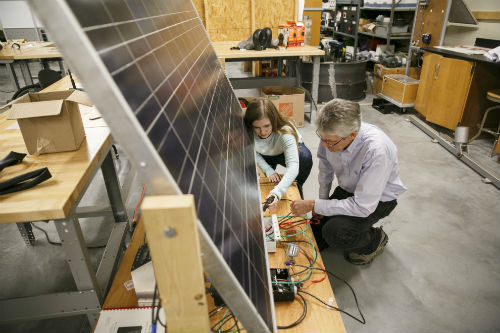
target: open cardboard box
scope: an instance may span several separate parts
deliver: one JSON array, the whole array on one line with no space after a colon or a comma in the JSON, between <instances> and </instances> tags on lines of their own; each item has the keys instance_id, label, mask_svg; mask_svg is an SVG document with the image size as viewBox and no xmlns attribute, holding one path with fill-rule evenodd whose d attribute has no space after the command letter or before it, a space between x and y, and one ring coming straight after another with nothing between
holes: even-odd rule
<instances>
[{"instance_id":1,"label":"open cardboard box","mask_svg":"<svg viewBox=\"0 0 500 333\"><path fill-rule=\"evenodd\" d=\"M88 106L92 105L87 95L83 92L76 90L69 90L65 91L61 91L41 93L29 93L10 103L11 108L7 119L15 119L18 123L27 149L30 154L35 155L58 152L77 150L85 138L85 134L78 104L83 104Z\"/></svg>"}]
</instances>

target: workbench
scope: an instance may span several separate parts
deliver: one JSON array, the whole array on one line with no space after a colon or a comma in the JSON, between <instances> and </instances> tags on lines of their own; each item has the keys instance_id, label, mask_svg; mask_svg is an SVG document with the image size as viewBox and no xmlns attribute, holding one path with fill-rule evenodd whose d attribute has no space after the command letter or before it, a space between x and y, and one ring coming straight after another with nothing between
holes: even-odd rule
<instances>
[{"instance_id":1,"label":"workbench","mask_svg":"<svg viewBox=\"0 0 500 333\"><path fill-rule=\"evenodd\" d=\"M6 64L8 73L15 90L19 90L20 87L18 79L14 69L14 64L19 64L23 77L25 86L34 84L29 68L28 62L35 59L52 60L58 61L60 69L64 76L64 67L62 61L61 55L52 42L27 42L20 44L20 49L14 49L9 45L5 45L3 49L0 52L0 64Z\"/></svg>"},{"instance_id":2,"label":"workbench","mask_svg":"<svg viewBox=\"0 0 500 333\"><path fill-rule=\"evenodd\" d=\"M134 290L126 287L128 281L132 281L131 268L138 249L145 241L145 233L143 223L139 221L128 246L102 309L126 308L137 306L138 300ZM286 330L278 330L282 332L315 332L342 333L346 331L339 312L328 308L324 305L304 294L308 304L308 310L307 315L301 324ZM303 311L300 301L275 303L277 325L287 325L298 319ZM320 283L305 282L303 289L336 307L337 305L328 277ZM287 191L273 213L279 216L284 216L290 213L290 201L301 199L296 185L292 185ZM269 253L270 268L284 268L286 259L285 248L279 247L276 253ZM274 186L267 178L260 178L260 185L262 202ZM323 276L323 272L314 270L310 280L321 279ZM308 265L308 261L303 256L299 256L296 261L297 264ZM215 315L211 319L212 325L220 320L224 311L220 311L219 315ZM317 266L324 267L321 257L318 250ZM308 246L301 245L309 255L313 255L312 249ZM211 296L206 296L211 309L215 308ZM301 235L289 240L308 240L306 236ZM307 233L316 245L311 229ZM233 324L232 321L222 328L227 328ZM303 217L297 217L292 220L301 220ZM270 216L269 212L265 212L264 216Z\"/></svg>"},{"instance_id":3,"label":"workbench","mask_svg":"<svg viewBox=\"0 0 500 333\"><path fill-rule=\"evenodd\" d=\"M20 164L6 168L0 173L0 181L46 166L53 177L30 189L1 196L0 223L17 223L20 230L24 232L25 241L36 251L36 246L29 222L54 220L56 228L62 244L62 248L76 284L77 290L44 295L0 300L1 315L0 322L21 321L87 314L91 327L95 323L118 261L128 227L128 219L110 148L112 144L112 136L103 119L89 120L89 114L82 113L86 137L78 150L74 151L46 154L36 156L28 154ZM77 207L90 182L99 169L102 171L114 221L112 230L96 273L92 267L78 218L102 215L100 211L92 211L92 207L79 211ZM11 151L27 153L21 132L16 122L6 119L8 112L3 112L0 116L0 156L5 156ZM43 91L67 90L71 85L69 77L65 77ZM42 278L51 278L36 276L34 280Z\"/></svg>"},{"instance_id":4,"label":"workbench","mask_svg":"<svg viewBox=\"0 0 500 333\"><path fill-rule=\"evenodd\" d=\"M239 41L229 41L225 42L213 42L214 49L219 59L222 63L227 62L252 61L265 60L278 60L278 68L282 68L283 60L294 62L296 66L290 66L289 69L294 74L288 76L262 77L229 78L234 89L239 89L260 88L264 86L294 86L301 87L301 57L312 57L313 61L313 78L311 96L317 103L319 81L320 61L320 56L324 56L324 51L320 49L310 46L292 47L276 49L267 49L262 51L248 50L231 50L231 48L238 45Z\"/></svg>"}]
</instances>

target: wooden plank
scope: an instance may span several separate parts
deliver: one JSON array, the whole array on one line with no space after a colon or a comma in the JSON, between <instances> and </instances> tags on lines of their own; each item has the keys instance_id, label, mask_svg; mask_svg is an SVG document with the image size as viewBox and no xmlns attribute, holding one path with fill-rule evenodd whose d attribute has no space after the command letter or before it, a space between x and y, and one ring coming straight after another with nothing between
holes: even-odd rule
<instances>
[{"instance_id":1,"label":"wooden plank","mask_svg":"<svg viewBox=\"0 0 500 333\"><path fill-rule=\"evenodd\" d=\"M285 332L297 333L302 332L329 332L345 332L345 328L340 313L334 310L328 309L321 303L306 295L303 295L307 301L308 307L307 315L301 324L289 329L280 331ZM302 312L302 307L298 300L291 303L287 302L275 303L277 325L287 325L297 320ZM328 299L332 299L332 305L337 306L329 278L327 276L325 280L319 283L313 283L309 281L304 282L302 289L318 297L328 303ZM291 200L300 200L300 196L296 185L294 184L287 191L278 205L276 210L272 212L280 216L287 216L290 212L290 206ZM280 245L276 253L269 253L270 268L284 268L287 260L285 253L286 245ZM261 200L264 201L270 190L274 188L274 184L270 183L266 177L260 178ZM303 255L299 255L296 260L296 264L308 265L308 261ZM310 280L316 280L322 278L323 274L321 271L314 270ZM307 252L309 256L313 256L313 251L310 246L303 246L301 242L301 247ZM309 241L306 236L300 235L293 238L288 238L288 240L302 240ZM306 232L312 240L316 248L318 246L310 229ZM317 264L324 266L320 253L318 252ZM271 216L267 210L263 216ZM296 220L302 220L301 216L293 219Z\"/></svg>"},{"instance_id":2,"label":"wooden plank","mask_svg":"<svg viewBox=\"0 0 500 333\"><path fill-rule=\"evenodd\" d=\"M150 196L145 198L142 207L142 217L147 237L160 297L168 323L168 331L173 332L210 332L207 302L206 298L200 246L193 195L183 195L181 196Z\"/></svg>"},{"instance_id":3,"label":"wooden plank","mask_svg":"<svg viewBox=\"0 0 500 333\"><path fill-rule=\"evenodd\" d=\"M214 48L218 58L227 59L257 58L270 57L282 57L305 56L309 56L324 55L324 51L310 46L294 47L290 47L285 50L267 49L263 51L248 50L244 51L240 50L231 50L230 48L238 44L238 41L230 41L228 42L213 42Z\"/></svg>"},{"instance_id":4,"label":"wooden plank","mask_svg":"<svg viewBox=\"0 0 500 333\"><path fill-rule=\"evenodd\" d=\"M447 2L453 0L433 0L428 2L429 4L424 7L420 6L417 9L415 24L413 31L412 41L410 45L421 47L439 46L439 42L443 25L446 24L445 19L446 10L447 6ZM431 33L431 42L427 44L422 43L421 35L427 33Z\"/></svg>"},{"instance_id":5,"label":"wooden plank","mask_svg":"<svg viewBox=\"0 0 500 333\"><path fill-rule=\"evenodd\" d=\"M62 219L66 217L77 198L89 180L99 161L109 149L112 139L109 128L100 126L94 127L84 120L84 126L86 137L79 149L75 151L38 155L40 156L27 155L22 163L5 169L0 175L0 182L18 175L47 166L52 175L52 178L28 190L2 196L2 210L0 214L0 223L35 221L39 220ZM15 121L6 119L8 112L3 112L0 116L0 156L5 156L11 151L27 153L22 135ZM70 78L66 77L43 91L65 90L71 87Z\"/></svg>"},{"instance_id":6,"label":"wooden plank","mask_svg":"<svg viewBox=\"0 0 500 333\"><path fill-rule=\"evenodd\" d=\"M472 13L477 20L483 20L500 21L500 12L498 11L472 11Z\"/></svg>"}]
</instances>

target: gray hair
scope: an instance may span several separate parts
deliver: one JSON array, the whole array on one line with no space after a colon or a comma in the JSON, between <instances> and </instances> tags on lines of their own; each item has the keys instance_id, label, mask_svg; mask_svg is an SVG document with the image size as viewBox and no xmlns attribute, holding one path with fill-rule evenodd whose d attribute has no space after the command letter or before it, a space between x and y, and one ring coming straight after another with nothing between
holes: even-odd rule
<instances>
[{"instance_id":1,"label":"gray hair","mask_svg":"<svg viewBox=\"0 0 500 333\"><path fill-rule=\"evenodd\" d=\"M336 98L327 103L319 114L316 120L316 125L319 133L330 135L335 135L344 138L349 136L353 132L358 132L361 125L361 116L360 107L357 102L350 101Z\"/></svg>"}]
</instances>

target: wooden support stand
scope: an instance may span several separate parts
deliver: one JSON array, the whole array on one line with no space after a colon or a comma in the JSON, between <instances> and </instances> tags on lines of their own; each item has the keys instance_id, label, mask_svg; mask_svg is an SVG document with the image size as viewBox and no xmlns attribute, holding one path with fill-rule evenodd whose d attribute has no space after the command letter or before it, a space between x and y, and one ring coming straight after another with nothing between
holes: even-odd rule
<instances>
[{"instance_id":1,"label":"wooden support stand","mask_svg":"<svg viewBox=\"0 0 500 333\"><path fill-rule=\"evenodd\" d=\"M192 195L184 195L180 196L152 196L145 198L142 207L142 218L146 232L160 297L167 320L169 332L210 332L207 302L206 298L198 230L196 225L197 221L194 206L194 199Z\"/></svg>"}]
</instances>

